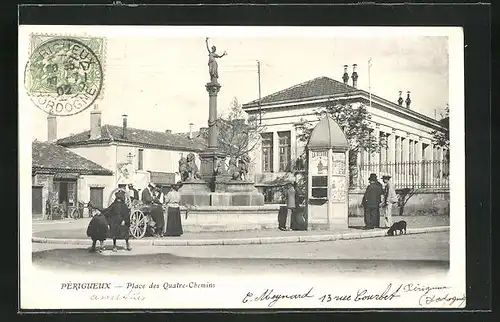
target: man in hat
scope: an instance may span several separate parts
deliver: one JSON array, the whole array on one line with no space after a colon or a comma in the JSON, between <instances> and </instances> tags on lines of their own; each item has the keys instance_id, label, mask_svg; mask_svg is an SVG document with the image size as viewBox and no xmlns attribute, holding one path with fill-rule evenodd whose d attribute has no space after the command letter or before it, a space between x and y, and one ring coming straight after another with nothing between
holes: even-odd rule
<instances>
[{"instance_id":1,"label":"man in hat","mask_svg":"<svg viewBox=\"0 0 500 322\"><path fill-rule=\"evenodd\" d=\"M155 195L155 183L149 183L147 188L143 190L142 195L142 202L149 208L151 217L155 223L155 235L161 237L163 236L164 223L163 210L161 204Z\"/></svg>"},{"instance_id":2,"label":"man in hat","mask_svg":"<svg viewBox=\"0 0 500 322\"><path fill-rule=\"evenodd\" d=\"M390 181L391 177L390 175L383 175L382 179L385 185L384 188L382 207L382 211L384 218L385 227L388 228L392 226L392 205L398 201L398 200L393 183Z\"/></svg>"},{"instance_id":3,"label":"man in hat","mask_svg":"<svg viewBox=\"0 0 500 322\"><path fill-rule=\"evenodd\" d=\"M286 185L286 189L287 213L285 219L284 226L278 228L281 230L290 230L292 229L292 225L293 215L295 211L296 207L296 191L292 182L288 182Z\"/></svg>"},{"instance_id":4,"label":"man in hat","mask_svg":"<svg viewBox=\"0 0 500 322\"><path fill-rule=\"evenodd\" d=\"M134 186L132 185L134 184L130 184L129 183L128 188L132 195L132 201L138 200L139 198L139 193L137 189L136 190Z\"/></svg>"},{"instance_id":5,"label":"man in hat","mask_svg":"<svg viewBox=\"0 0 500 322\"><path fill-rule=\"evenodd\" d=\"M382 186L378 181L376 174L372 173L369 177L369 184L364 194L362 204L364 208L365 229L372 229L379 226L380 222L380 211L381 197L383 194L383 190Z\"/></svg>"}]
</instances>

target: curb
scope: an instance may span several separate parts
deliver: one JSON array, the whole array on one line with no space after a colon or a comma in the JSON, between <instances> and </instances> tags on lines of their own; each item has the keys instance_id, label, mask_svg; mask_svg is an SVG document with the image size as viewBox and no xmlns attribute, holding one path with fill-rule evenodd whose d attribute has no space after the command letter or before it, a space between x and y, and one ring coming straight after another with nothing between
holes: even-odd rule
<instances>
[{"instance_id":1,"label":"curb","mask_svg":"<svg viewBox=\"0 0 500 322\"><path fill-rule=\"evenodd\" d=\"M238 245L261 244L273 244L328 241L343 240L371 238L386 236L386 230L369 231L341 233L325 235L286 236L270 237L248 238L202 239L180 240L134 240L133 244L140 246L194 246L217 245ZM32 237L32 243L60 244L81 245L85 245L89 246L92 244L91 240L85 239L63 239L39 237ZM436 227L415 228L407 230L407 234L418 234L436 232L443 232L451 230L449 226L438 226Z\"/></svg>"}]
</instances>

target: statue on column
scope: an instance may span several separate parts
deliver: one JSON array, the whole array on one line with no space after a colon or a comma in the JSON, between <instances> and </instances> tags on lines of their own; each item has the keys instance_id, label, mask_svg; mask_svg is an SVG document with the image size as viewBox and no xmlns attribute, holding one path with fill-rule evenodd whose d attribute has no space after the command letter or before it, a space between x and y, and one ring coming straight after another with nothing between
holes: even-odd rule
<instances>
[{"instance_id":1,"label":"statue on column","mask_svg":"<svg viewBox=\"0 0 500 322\"><path fill-rule=\"evenodd\" d=\"M222 55L217 54L216 51L216 47L214 46L210 47L208 43L209 38L207 36L206 41L206 46L209 56L208 64L209 68L209 73L211 81L211 83L216 84L218 83L217 78L218 80L218 64L216 60L216 59L221 58L227 55L227 53L225 50Z\"/></svg>"}]
</instances>

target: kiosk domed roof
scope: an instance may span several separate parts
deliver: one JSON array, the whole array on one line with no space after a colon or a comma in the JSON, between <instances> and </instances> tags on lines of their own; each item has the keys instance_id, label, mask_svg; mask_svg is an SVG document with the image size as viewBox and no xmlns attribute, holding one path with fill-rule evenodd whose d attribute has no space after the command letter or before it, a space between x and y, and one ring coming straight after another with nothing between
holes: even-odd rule
<instances>
[{"instance_id":1,"label":"kiosk domed roof","mask_svg":"<svg viewBox=\"0 0 500 322\"><path fill-rule=\"evenodd\" d=\"M327 149L334 148L345 151L349 148L349 145L345 135L339 126L333 119L331 116L327 115L319 121L313 130L309 139L308 145L307 145L309 149Z\"/></svg>"}]
</instances>

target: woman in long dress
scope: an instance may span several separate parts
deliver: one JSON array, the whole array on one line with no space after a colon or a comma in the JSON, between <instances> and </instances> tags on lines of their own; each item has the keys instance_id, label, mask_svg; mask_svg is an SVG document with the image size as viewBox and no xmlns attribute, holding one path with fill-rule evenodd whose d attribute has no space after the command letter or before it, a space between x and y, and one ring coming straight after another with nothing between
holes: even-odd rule
<instances>
[{"instance_id":1,"label":"woman in long dress","mask_svg":"<svg viewBox=\"0 0 500 322\"><path fill-rule=\"evenodd\" d=\"M216 52L216 48L215 46L209 47L208 40L209 39L207 36L206 41L206 46L209 56L208 64L210 77L212 82L217 80L218 78L218 64L216 60L217 58L221 58L228 54L225 50L222 55L217 54Z\"/></svg>"},{"instance_id":2,"label":"woman in long dress","mask_svg":"<svg viewBox=\"0 0 500 322\"><path fill-rule=\"evenodd\" d=\"M111 238L113 239L113 251L117 252L116 239L125 239L126 244L126 248L129 252L131 249L129 242L130 214L130 210L125 202L125 191L120 190L115 193L115 199L111 205L107 208L102 211L109 225Z\"/></svg>"},{"instance_id":3,"label":"woman in long dress","mask_svg":"<svg viewBox=\"0 0 500 322\"><path fill-rule=\"evenodd\" d=\"M180 213L180 205L181 197L178 191L181 186L181 183L176 183L168 193L165 197L165 203L168 208L167 213L167 219L165 235L168 236L181 236L183 233L181 218Z\"/></svg>"}]
</instances>

